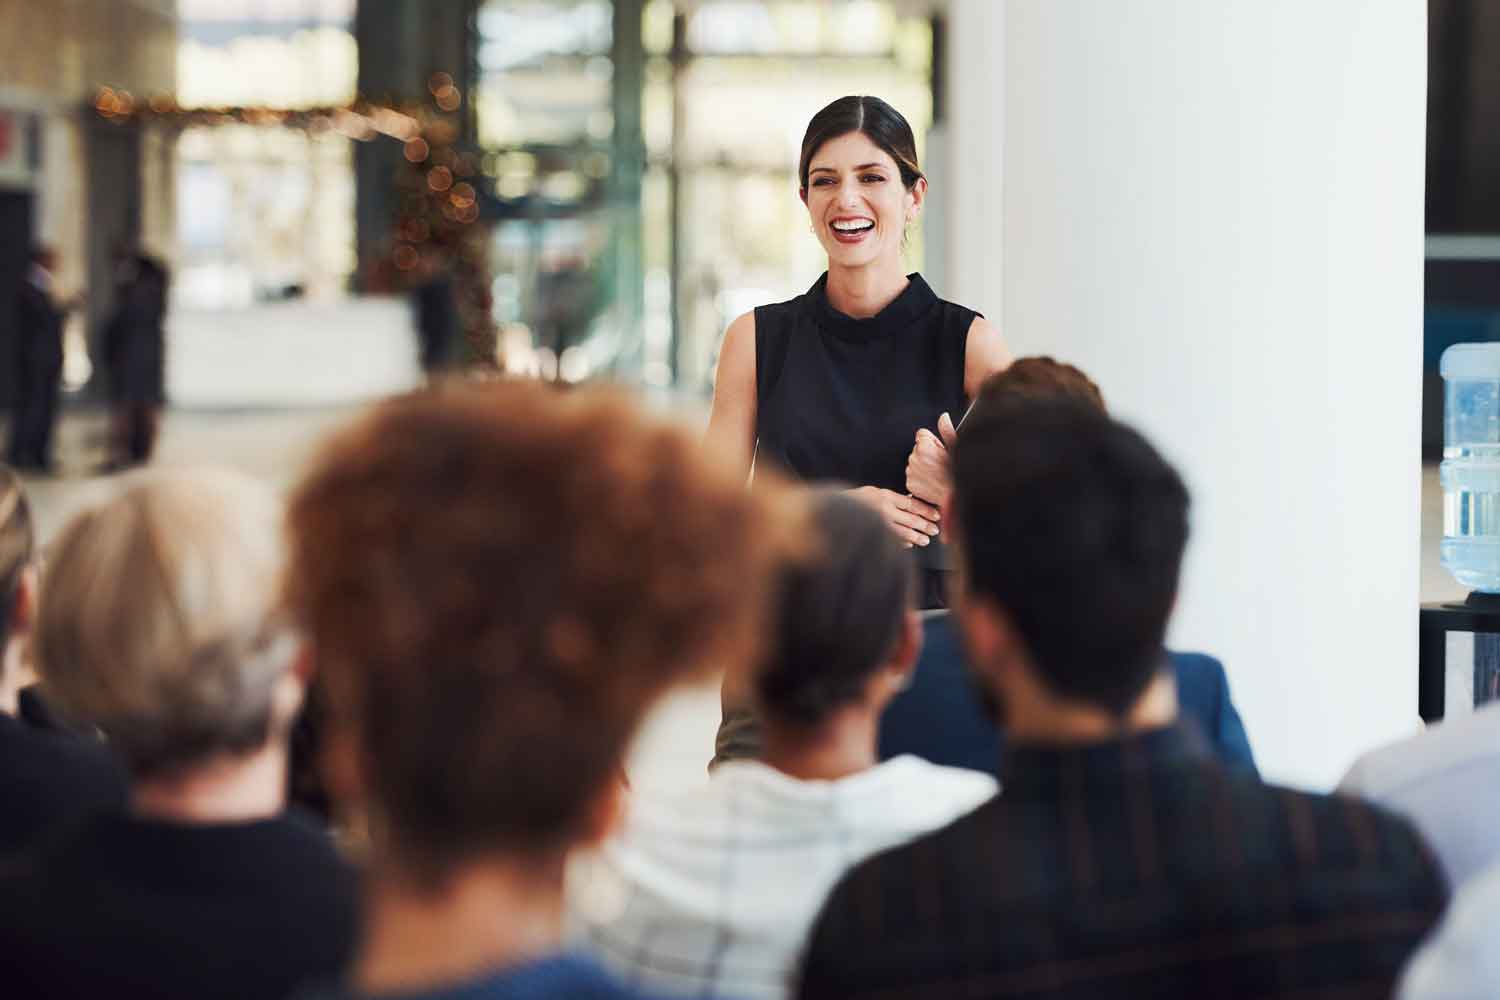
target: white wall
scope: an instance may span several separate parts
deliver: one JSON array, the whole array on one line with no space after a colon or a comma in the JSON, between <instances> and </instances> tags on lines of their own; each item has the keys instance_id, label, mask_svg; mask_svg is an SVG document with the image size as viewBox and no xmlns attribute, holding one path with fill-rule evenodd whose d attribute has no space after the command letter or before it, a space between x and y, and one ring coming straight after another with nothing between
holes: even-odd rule
<instances>
[{"instance_id":1,"label":"white wall","mask_svg":"<svg viewBox=\"0 0 1500 1000\"><path fill-rule=\"evenodd\" d=\"M947 38L950 68L946 86L947 117L943 135L941 175L934 178L934 196L941 199L949 245L942 259L946 272L936 290L945 297L979 310L992 320L1002 315L1003 274L1000 266L1001 244L1002 167L1006 130L1000 127L1004 84L1004 36L1005 4L996 0L951 0Z\"/></svg>"},{"instance_id":2,"label":"white wall","mask_svg":"<svg viewBox=\"0 0 1500 1000\"><path fill-rule=\"evenodd\" d=\"M1019 353L1052 352L1095 375L1115 413L1145 430L1185 474L1194 497L1194 532L1171 643L1223 657L1262 768L1271 778L1317 787L1332 785L1357 752L1411 730L1416 722L1426 4L1410 0L954 0L954 86L968 97L954 102L953 134L987 151L1002 135L1004 203L974 198L956 206L952 258L992 267L997 233L1003 241L1003 330ZM979 49L1003 49L1003 80L995 80L994 59L973 62ZM963 178L981 167L956 150L954 171ZM983 46L967 32L988 19L992 33ZM955 284L974 298L989 294L969 278Z\"/></svg>"}]
</instances>

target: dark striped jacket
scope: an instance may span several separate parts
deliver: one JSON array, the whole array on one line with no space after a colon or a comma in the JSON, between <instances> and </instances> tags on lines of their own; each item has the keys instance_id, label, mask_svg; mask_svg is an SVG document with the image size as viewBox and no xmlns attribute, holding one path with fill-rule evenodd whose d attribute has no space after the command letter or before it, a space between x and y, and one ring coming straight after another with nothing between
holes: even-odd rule
<instances>
[{"instance_id":1,"label":"dark striped jacket","mask_svg":"<svg viewBox=\"0 0 1500 1000\"><path fill-rule=\"evenodd\" d=\"M1354 799L1308 794L1271 786L1214 762L1191 729L1173 727L1121 742L1063 749L1014 744L1006 752L1001 795L958 822L859 865L837 886L815 926L805 959L800 996L817 1000L964 998L1296 998L1387 998L1402 964L1443 910L1447 888L1425 844L1405 821Z\"/></svg>"}]
</instances>

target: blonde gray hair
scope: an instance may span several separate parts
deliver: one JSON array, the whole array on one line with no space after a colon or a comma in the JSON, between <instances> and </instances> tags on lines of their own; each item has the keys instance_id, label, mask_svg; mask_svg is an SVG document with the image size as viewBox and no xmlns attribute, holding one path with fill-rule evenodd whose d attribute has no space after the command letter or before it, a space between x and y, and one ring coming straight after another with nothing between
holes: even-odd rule
<instances>
[{"instance_id":1,"label":"blonde gray hair","mask_svg":"<svg viewBox=\"0 0 1500 1000\"><path fill-rule=\"evenodd\" d=\"M36 635L36 663L51 697L75 720L97 725L138 776L194 765L219 754L251 752L271 737L274 691L295 657L295 640L276 610L284 562L279 501L261 484L228 470L202 469L144 473L131 478L111 500L73 516L49 548Z\"/></svg>"}]
</instances>

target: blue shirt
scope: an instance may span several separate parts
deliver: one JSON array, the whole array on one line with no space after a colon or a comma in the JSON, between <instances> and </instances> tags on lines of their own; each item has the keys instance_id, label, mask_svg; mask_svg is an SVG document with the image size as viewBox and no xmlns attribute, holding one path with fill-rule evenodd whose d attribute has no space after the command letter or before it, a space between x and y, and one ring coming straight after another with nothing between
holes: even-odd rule
<instances>
[{"instance_id":1,"label":"blue shirt","mask_svg":"<svg viewBox=\"0 0 1500 1000\"><path fill-rule=\"evenodd\" d=\"M958 633L948 611L924 614L924 644L911 681L888 705L880 723L879 749L882 760L909 753L938 764L995 772L1004 752L1004 733L983 704L983 695L966 667ZM1257 769L1242 721L1231 699L1227 677L1220 661L1204 654L1167 652L1166 657L1176 683L1179 717L1197 728L1214 754L1227 765L1254 775Z\"/></svg>"},{"instance_id":2,"label":"blue shirt","mask_svg":"<svg viewBox=\"0 0 1500 1000\"><path fill-rule=\"evenodd\" d=\"M626 989L590 960L571 954L560 954L524 965L504 969L469 980L420 990L395 993L365 994L340 991L322 995L322 1000L555 1000L650 1000L645 995Z\"/></svg>"}]
</instances>

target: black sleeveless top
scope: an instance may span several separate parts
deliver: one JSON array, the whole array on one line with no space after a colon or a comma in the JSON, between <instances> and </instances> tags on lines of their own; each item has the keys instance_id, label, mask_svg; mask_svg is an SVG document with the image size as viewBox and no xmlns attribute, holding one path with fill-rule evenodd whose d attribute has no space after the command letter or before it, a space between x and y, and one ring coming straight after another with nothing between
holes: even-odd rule
<instances>
[{"instance_id":1,"label":"black sleeveless top","mask_svg":"<svg viewBox=\"0 0 1500 1000\"><path fill-rule=\"evenodd\" d=\"M827 302L825 273L807 293L784 302L755 309L757 409L757 466L771 465L800 480L837 482L853 487L871 485L905 494L906 465L919 426L935 431L939 415L946 410L956 423L965 410L964 376L967 333L978 312L939 299L919 274L910 274L908 287L876 316L859 320L838 312Z\"/></svg>"}]
</instances>

